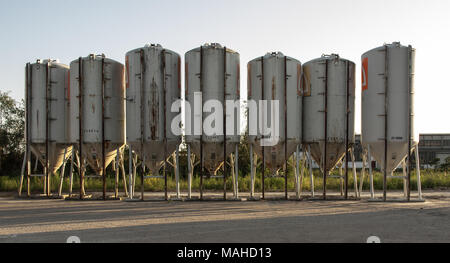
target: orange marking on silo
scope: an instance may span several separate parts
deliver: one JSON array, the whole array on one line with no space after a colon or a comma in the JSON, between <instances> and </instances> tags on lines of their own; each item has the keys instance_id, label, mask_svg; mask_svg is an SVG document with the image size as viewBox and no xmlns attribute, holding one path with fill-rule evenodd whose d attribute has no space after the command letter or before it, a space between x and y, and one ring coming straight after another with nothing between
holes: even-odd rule
<instances>
[{"instance_id":1,"label":"orange marking on silo","mask_svg":"<svg viewBox=\"0 0 450 263\"><path fill-rule=\"evenodd\" d=\"M362 74L361 78L362 84L362 91L367 90L368 88L368 58L363 58L362 63Z\"/></svg>"}]
</instances>

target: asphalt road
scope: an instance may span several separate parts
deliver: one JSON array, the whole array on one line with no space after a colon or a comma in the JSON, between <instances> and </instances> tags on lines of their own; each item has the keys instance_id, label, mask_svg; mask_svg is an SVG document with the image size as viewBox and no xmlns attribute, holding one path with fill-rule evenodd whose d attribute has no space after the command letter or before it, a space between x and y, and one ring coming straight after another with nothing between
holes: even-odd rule
<instances>
[{"instance_id":1,"label":"asphalt road","mask_svg":"<svg viewBox=\"0 0 450 263\"><path fill-rule=\"evenodd\" d=\"M199 202L195 201L154 201L146 202L98 201L32 200L6 196L0 197L0 242L65 242L69 236L78 236L82 242L249 242L253 243L268 242L365 242L369 236L378 236L382 242L450 242L450 192L425 192L426 202L414 202L410 203L396 202L383 203L379 202L368 202L366 196L357 201L226 201ZM163 195L156 193L147 197L155 199Z\"/></svg>"}]
</instances>

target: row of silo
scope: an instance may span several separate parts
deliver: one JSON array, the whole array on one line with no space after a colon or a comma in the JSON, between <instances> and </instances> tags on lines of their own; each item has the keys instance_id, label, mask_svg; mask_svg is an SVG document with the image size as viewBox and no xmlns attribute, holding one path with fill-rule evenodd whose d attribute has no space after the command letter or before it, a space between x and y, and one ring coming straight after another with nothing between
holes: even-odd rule
<instances>
[{"instance_id":1,"label":"row of silo","mask_svg":"<svg viewBox=\"0 0 450 263\"><path fill-rule=\"evenodd\" d=\"M354 142L354 93L355 89L354 74L354 63L341 58L337 55L325 56L305 63L302 67L299 61L284 55L278 51L253 60L248 64L248 103L256 103L249 100L275 100L279 102L279 112L273 112L273 106L266 111L260 109L254 114L250 109L248 119L251 130L251 120L279 122L279 131L277 143L270 146L262 147L261 140L266 139L263 131L255 136L249 136L252 165L254 160L259 155L262 159L263 172L262 179L262 197L264 198L265 165L269 166L272 176L276 176L277 172L282 169L284 170L285 185L285 198L288 199L287 176L288 159L294 154L296 163L295 178L296 197L299 198L303 179L303 172L306 162L303 162L301 173L298 168L299 160L298 146L302 144L304 156L308 155L315 160L322 170L324 183L323 192L326 198L326 180L329 173L349 150ZM266 118L261 115L266 113L272 117ZM251 170L253 176L255 171L253 166ZM313 186L312 172L310 172L311 180ZM257 127L266 125L258 123ZM256 156L252 155L255 148Z\"/></svg>"},{"instance_id":2,"label":"row of silo","mask_svg":"<svg viewBox=\"0 0 450 263\"><path fill-rule=\"evenodd\" d=\"M44 193L50 197L50 177L62 166L59 194L60 196L66 162L71 159L71 184L72 186L73 149L76 150L76 163L80 176L80 197L85 196L84 181L87 165L92 168L95 174L86 177L103 178L103 198L106 198L106 168L115 159L116 176L118 176L118 156L125 143L124 88L124 69L123 65L113 60L101 56L91 54L87 57L77 59L70 63L70 68L53 60L39 60L35 63L26 66L26 152L25 159L27 179L27 192L30 196L30 178L36 176L45 177L44 184ZM43 174L33 174L31 166L31 152L42 165ZM116 197L118 182L116 179Z\"/></svg>"},{"instance_id":3,"label":"row of silo","mask_svg":"<svg viewBox=\"0 0 450 263\"><path fill-rule=\"evenodd\" d=\"M26 162L28 183L31 176L30 160L32 151L44 168L47 195L49 195L49 177L72 156L80 174L80 197L85 196L84 177L103 178L103 198L106 198L106 169L113 161L116 174L115 198L118 194L118 181L120 168L125 182L123 156L125 141L129 147L130 160L129 195L133 198L138 165L142 167L141 180L141 199L144 197L143 179L151 177L165 179L165 198L168 199L166 170L168 163L174 167L177 183L177 198L179 194L178 151L182 135L174 130L173 122L182 115L172 109L174 104L181 99L181 61L178 53L153 44L127 52L125 66L102 55L93 55L73 61L68 67L51 60L26 65L27 141ZM348 161L352 154L355 196L359 196L352 148L354 143L355 64L334 54L326 55L301 65L300 61L278 52L272 52L248 62L248 120L251 167L251 194L253 198L257 159L262 159L262 197L264 197L266 165L272 176L279 176L280 170L285 180L285 198L288 198L287 180L288 160L294 155L296 195L300 199L304 167L308 163L313 186L312 159L318 164L323 175L323 197L326 198L326 185L330 172L340 163L342 168L345 159L345 175L340 175L341 182L345 182L345 198L348 193ZM184 129L188 155L188 197L191 198L191 184L195 165L200 164L200 198L203 198L203 179L213 177L223 177L225 200L228 172L232 174L234 197L238 198L238 146L240 142L240 65L238 53L214 42L189 51L185 55L185 115ZM408 151L418 143L414 140L406 140L413 132L412 101L413 49L395 43L368 52L363 57L363 100L363 143L376 160L384 164L385 178L408 155L409 168L411 155ZM214 128L211 132L204 129L203 124L214 122ZM384 139L380 143L381 119L384 119ZM278 127L274 134L267 134L266 127ZM95 175L85 175L87 165L93 169ZM302 148L303 164L300 172L300 147ZM144 176L147 167L153 176ZM395 105L387 114L389 104ZM71 155L73 147L77 154ZM410 94L405 100L405 91ZM163 176L158 175L163 167Z\"/></svg>"}]
</instances>

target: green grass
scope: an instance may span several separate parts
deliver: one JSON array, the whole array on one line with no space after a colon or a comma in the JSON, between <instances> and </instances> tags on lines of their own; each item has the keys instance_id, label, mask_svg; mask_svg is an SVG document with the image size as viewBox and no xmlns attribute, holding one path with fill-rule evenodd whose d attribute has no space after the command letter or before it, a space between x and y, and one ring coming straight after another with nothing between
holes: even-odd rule
<instances>
[{"instance_id":1,"label":"green grass","mask_svg":"<svg viewBox=\"0 0 450 263\"><path fill-rule=\"evenodd\" d=\"M421 170L422 182L422 189L446 189L450 188L450 176L442 172L437 172L429 170ZM0 191L17 191L19 184L19 176L11 177L4 176L0 178ZM266 191L284 191L284 178L278 177L267 177L265 180L265 187ZM223 178L212 178L208 179L204 178L203 185L203 190L214 190L219 191L223 190ZM144 181L146 191L164 191L164 179L150 178ZM102 189L102 179L97 179L89 178L85 180L85 187L87 191L98 191ZM43 178L32 177L31 180L31 192L43 192ZM250 175L242 176L239 177L239 191L249 191L250 187ZM388 189L397 190L403 189L403 180L396 178L388 179ZM327 189L332 190L340 190L340 180L335 178L327 178ZM314 170L314 181L315 189L320 190L323 185L323 180L318 170ZM374 172L374 185L375 189L382 189L383 181L381 172ZM59 185L59 176L57 175L51 178L51 188L53 193L57 192ZM176 184L174 176L168 176L168 190L175 191ZM288 175L288 190L295 190L294 176L292 173ZM306 176L303 180L303 191L310 191L310 178ZM255 182L255 190L259 191L262 185L261 178L261 174L257 174ZM199 189L200 179L197 175L193 177L192 188L194 190ZM417 188L417 183L415 171L412 171L411 178L411 186L413 190ZM77 192L79 188L79 182L78 175L74 173L73 191ZM114 177L107 177L107 187L111 192L114 188ZM188 190L188 186L186 178L182 177L180 187L182 191ZM69 187L69 179L66 177L63 184L63 192L67 194ZM367 171L362 189L369 190L369 179ZM353 189L353 174L349 170L349 189ZM227 183L227 189L232 190L232 179L228 176ZM139 176L136 180L136 189L140 189L141 181ZM123 191L123 183L121 179L119 182L119 191ZM23 191L26 191L26 180L24 180ZM359 171L357 174L359 183L360 174ZM401 173L396 173L396 175L401 175ZM336 170L333 174L337 174Z\"/></svg>"}]
</instances>

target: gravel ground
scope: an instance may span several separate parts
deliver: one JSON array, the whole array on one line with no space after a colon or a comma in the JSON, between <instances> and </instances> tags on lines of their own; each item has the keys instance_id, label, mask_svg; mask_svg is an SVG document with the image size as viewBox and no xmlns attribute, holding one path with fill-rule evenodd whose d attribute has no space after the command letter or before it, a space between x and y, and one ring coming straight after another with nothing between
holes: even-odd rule
<instances>
[{"instance_id":1,"label":"gravel ground","mask_svg":"<svg viewBox=\"0 0 450 263\"><path fill-rule=\"evenodd\" d=\"M244 201L212 201L208 202L188 201L157 201L165 195L162 193L145 194L148 202L130 202L117 200L103 201L71 201L56 199L31 199L19 198L3 193L0 198L0 242L65 242L69 236L78 236L82 242L249 242L253 243L268 242L365 242L369 236L378 236L382 242L450 242L450 191L424 191L425 202L369 202L367 193L360 200L296 201L277 200L283 193L267 193L270 200L258 201L245 201L249 193L241 193ZM205 197L210 200L221 197L222 193L206 193ZM397 192L388 195L399 199L403 194Z\"/></svg>"}]
</instances>

